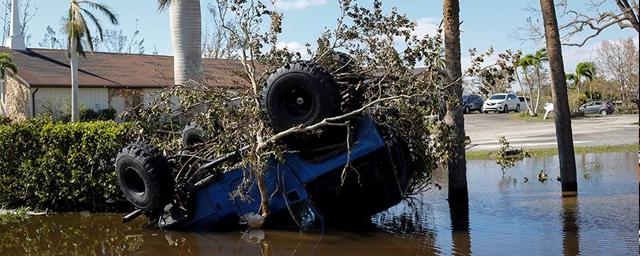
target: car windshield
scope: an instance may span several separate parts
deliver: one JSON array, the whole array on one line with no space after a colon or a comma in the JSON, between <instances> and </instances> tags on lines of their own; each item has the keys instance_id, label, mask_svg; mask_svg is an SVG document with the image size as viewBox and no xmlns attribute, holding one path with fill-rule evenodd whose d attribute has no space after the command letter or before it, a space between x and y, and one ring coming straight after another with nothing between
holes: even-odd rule
<instances>
[{"instance_id":1,"label":"car windshield","mask_svg":"<svg viewBox=\"0 0 640 256\"><path fill-rule=\"evenodd\" d=\"M503 94L501 95L494 95L489 99L492 100L502 100L506 99L506 96L508 95Z\"/></svg>"}]
</instances>

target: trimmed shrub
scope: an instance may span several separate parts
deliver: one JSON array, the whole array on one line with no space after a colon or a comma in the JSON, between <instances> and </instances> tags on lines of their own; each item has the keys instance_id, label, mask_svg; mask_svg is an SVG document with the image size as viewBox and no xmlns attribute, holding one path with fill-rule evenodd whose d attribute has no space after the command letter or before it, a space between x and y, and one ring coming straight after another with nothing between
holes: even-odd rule
<instances>
[{"instance_id":1,"label":"trimmed shrub","mask_svg":"<svg viewBox=\"0 0 640 256\"><path fill-rule=\"evenodd\" d=\"M114 161L118 151L131 140L127 133L129 125L106 121L71 123L54 122L50 119L39 118L6 125L0 125L0 204L6 204L10 207L26 206L38 209L49 209L57 211L71 211L84 210L95 211L118 210L125 206L123 196L117 185Z\"/></svg>"}]
</instances>

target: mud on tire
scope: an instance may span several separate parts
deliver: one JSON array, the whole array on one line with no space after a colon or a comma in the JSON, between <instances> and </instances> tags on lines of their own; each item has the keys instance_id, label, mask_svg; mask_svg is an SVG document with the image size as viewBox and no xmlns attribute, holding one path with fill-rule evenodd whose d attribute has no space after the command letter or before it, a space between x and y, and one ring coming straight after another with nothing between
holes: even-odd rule
<instances>
[{"instance_id":1,"label":"mud on tire","mask_svg":"<svg viewBox=\"0 0 640 256\"><path fill-rule=\"evenodd\" d=\"M118 183L126 198L130 202L136 207L142 210L148 215L156 215L160 213L165 205L170 202L173 192L173 188L174 182L167 161L162 155L159 150L147 144L141 143L133 143L122 149L116 159L116 170L118 178Z\"/></svg>"}]
</instances>

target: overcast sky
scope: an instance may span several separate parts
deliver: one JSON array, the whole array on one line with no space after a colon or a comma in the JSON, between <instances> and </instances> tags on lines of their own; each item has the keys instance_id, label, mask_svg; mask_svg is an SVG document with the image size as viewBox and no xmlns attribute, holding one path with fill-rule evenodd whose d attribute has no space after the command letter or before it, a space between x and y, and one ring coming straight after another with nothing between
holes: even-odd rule
<instances>
[{"instance_id":1,"label":"overcast sky","mask_svg":"<svg viewBox=\"0 0 640 256\"><path fill-rule=\"evenodd\" d=\"M493 45L498 52L507 49L522 49L524 53L533 52L543 46L532 43L525 43L512 37L518 28L524 25L527 17L536 15L525 8L538 5L538 0L461 0L461 5L463 64L468 62L467 49L475 47L482 51ZM337 0L280 0L277 7L284 12L283 30L280 45L286 45L294 49L301 47L307 42L314 43L316 39L325 28L334 26L338 15ZM172 55L170 36L168 12L157 12L157 0L95 0L109 5L118 16L121 24L117 29L123 29L126 34L131 34L138 19L141 36L145 38L147 53L156 50L161 54ZM434 32L442 17L442 0L383 0L383 6L386 10L396 6L401 13L405 13L418 23L418 33L427 34ZM30 23L28 34L32 34L31 47L37 47L46 31L47 24L59 31L61 24L61 19L68 7L68 0L31 0L37 8L37 14ZM584 47L564 47L565 65L568 70L572 70L578 62L589 60L593 57L594 51L603 40L614 40L629 37L637 37L637 33L632 29L621 30L613 26ZM203 30L212 26L207 16L203 15ZM207 4L213 0L201 0L203 14ZM372 1L359 1L370 5ZM584 1L572 1L579 3Z\"/></svg>"}]
</instances>

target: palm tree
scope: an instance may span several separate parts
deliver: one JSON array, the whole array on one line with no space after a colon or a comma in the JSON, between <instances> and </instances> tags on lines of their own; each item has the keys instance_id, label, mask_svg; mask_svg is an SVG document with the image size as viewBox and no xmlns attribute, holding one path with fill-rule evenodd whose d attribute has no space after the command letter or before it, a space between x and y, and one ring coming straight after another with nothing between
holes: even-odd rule
<instances>
[{"instance_id":1,"label":"palm tree","mask_svg":"<svg viewBox=\"0 0 640 256\"><path fill-rule=\"evenodd\" d=\"M86 57L83 41L84 38L90 51L94 51L93 38L88 25L86 21L85 16L89 18L98 31L101 41L103 38L103 31L102 26L98 18L86 8L97 10L108 18L112 24L117 25L118 21L114 13L107 6L88 0L70 0L69 14L65 23L65 31L68 36L68 53L70 57L72 93L71 94L71 121L75 122L79 121L78 88L78 56Z\"/></svg>"},{"instance_id":2,"label":"palm tree","mask_svg":"<svg viewBox=\"0 0 640 256\"><path fill-rule=\"evenodd\" d=\"M543 48L539 50L533 55L533 63L532 63L536 70L536 74L538 82L537 90L537 94L536 101L534 109L534 113L537 113L540 101L540 94L543 82L542 80L543 80L541 76L541 68L543 63L547 61L548 61L548 57L547 50Z\"/></svg>"},{"instance_id":3,"label":"palm tree","mask_svg":"<svg viewBox=\"0 0 640 256\"><path fill-rule=\"evenodd\" d=\"M10 70L14 73L17 73L17 67L10 54L6 53L0 53L0 80L1 78L0 87L0 109L3 116L7 115L5 107L5 86L6 70Z\"/></svg>"},{"instance_id":4,"label":"palm tree","mask_svg":"<svg viewBox=\"0 0 640 256\"><path fill-rule=\"evenodd\" d=\"M529 99L533 98L532 96L531 83L528 74L528 68L532 66L534 56L530 54L528 54L519 59L516 63L516 68L518 67L522 68L526 84L529 85ZM527 106L528 113L532 116L536 114L531 108L530 104L526 102L527 97L526 93L526 89L523 87L518 74L517 69L516 72L516 76L520 85L522 92L523 90L523 95L525 99L525 102Z\"/></svg>"},{"instance_id":5,"label":"palm tree","mask_svg":"<svg viewBox=\"0 0 640 256\"><path fill-rule=\"evenodd\" d=\"M578 88L578 80L578 76L574 73L567 73L566 76L565 80L573 82L572 83L574 88ZM579 93L579 89L578 89L578 93Z\"/></svg>"},{"instance_id":6,"label":"palm tree","mask_svg":"<svg viewBox=\"0 0 640 256\"><path fill-rule=\"evenodd\" d=\"M170 22L172 39L174 54L174 81L176 85L183 85L188 82L197 80L201 74L202 63L201 42L201 19L200 0L158 0L159 10L162 11L170 7Z\"/></svg>"},{"instance_id":7,"label":"palm tree","mask_svg":"<svg viewBox=\"0 0 640 256\"><path fill-rule=\"evenodd\" d=\"M583 82L582 81L582 78L586 78L587 81L591 82L595 78L596 72L596 68L594 63L592 62L582 62L577 64L576 69L576 77L579 83ZM592 94L593 92L591 87L591 83L589 83L590 87L590 93L589 97L591 101L592 99Z\"/></svg>"},{"instance_id":8,"label":"palm tree","mask_svg":"<svg viewBox=\"0 0 640 256\"><path fill-rule=\"evenodd\" d=\"M535 69L537 86L536 91L537 96L535 101L533 105L533 109L527 104L528 112L533 116L537 115L539 105L541 88L543 82L541 76L541 70L543 62L548 61L547 50L543 48L537 51L533 54L528 54L524 56L518 61L517 65L522 68L525 78L526 83L530 85L529 91L529 95L530 99L533 99L533 89L530 88L534 85L528 75L528 70L531 66Z\"/></svg>"}]
</instances>

